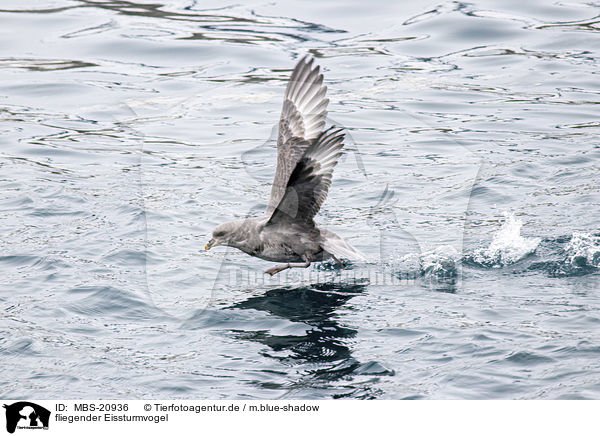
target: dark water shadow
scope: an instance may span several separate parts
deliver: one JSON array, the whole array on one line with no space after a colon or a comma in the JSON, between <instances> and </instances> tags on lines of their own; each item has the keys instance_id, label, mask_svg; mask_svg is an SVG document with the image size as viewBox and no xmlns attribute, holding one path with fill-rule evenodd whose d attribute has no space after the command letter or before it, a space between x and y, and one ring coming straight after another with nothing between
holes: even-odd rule
<instances>
[{"instance_id":1,"label":"dark water shadow","mask_svg":"<svg viewBox=\"0 0 600 436\"><path fill-rule=\"evenodd\" d=\"M275 335L267 330L249 331L231 330L237 338L261 343L269 347L274 353L265 353L266 356L280 361L287 366L308 366L300 378L284 388L291 392L300 389L305 390L334 389L333 397L375 398L377 394L369 385L353 386L352 377L358 375L371 375L375 376L394 375L393 371L374 361L362 363L352 356L352 349L349 343L358 333L357 329L341 325L335 318L336 310L353 298L364 293L369 283L355 283L351 284L329 283L294 288L284 287L267 291L264 295L252 297L229 307L228 309L256 310L265 312L274 317L283 318L295 323L302 323L308 326L303 335ZM331 383L342 379L347 380L346 385L341 388L332 389Z\"/></svg>"},{"instance_id":2,"label":"dark water shadow","mask_svg":"<svg viewBox=\"0 0 600 436\"><path fill-rule=\"evenodd\" d=\"M268 291L263 295L250 298L230 307L232 309L252 309L266 312L274 316L284 318L296 323L305 323L311 327L304 336L291 335L287 336L276 336L264 331L248 332L236 332L238 337L263 343L275 351L290 350L290 355L284 359L296 360L305 363L312 362L317 363L338 361L351 357L351 351L345 343L346 339L354 337L358 330L342 326L332 317L337 309L349 300L365 291L366 285L362 284L345 285L341 284L320 284L296 288L284 287Z\"/></svg>"}]
</instances>

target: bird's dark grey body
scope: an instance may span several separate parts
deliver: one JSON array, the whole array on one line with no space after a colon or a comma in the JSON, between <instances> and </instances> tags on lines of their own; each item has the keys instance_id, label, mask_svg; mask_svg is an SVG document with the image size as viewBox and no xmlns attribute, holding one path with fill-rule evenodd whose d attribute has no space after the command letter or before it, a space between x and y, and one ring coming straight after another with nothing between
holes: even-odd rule
<instances>
[{"instance_id":1,"label":"bird's dark grey body","mask_svg":"<svg viewBox=\"0 0 600 436\"><path fill-rule=\"evenodd\" d=\"M279 126L277 166L269 202L263 217L241 219L227 222L216 227L213 232L213 237L206 246L207 250L216 245L227 245L264 260L289 263L265 271L272 275L287 268L308 267L311 262L333 259L341 263L338 257L364 259L363 255L334 233L316 226L314 218L326 197L331 184L332 172L342 152L344 135L341 129L331 128L324 130L328 101L325 97L326 89L318 66L313 66L313 60L304 58L296 65L287 86Z\"/></svg>"},{"instance_id":2,"label":"bird's dark grey body","mask_svg":"<svg viewBox=\"0 0 600 436\"><path fill-rule=\"evenodd\" d=\"M298 224L293 224L289 226L273 225L268 225L268 217L248 218L240 221L231 241L231 246L239 249L247 254L269 261L280 262L310 262L326 260L332 258L332 254L323 249L329 240L342 239L329 230L321 229L314 225Z\"/></svg>"}]
</instances>

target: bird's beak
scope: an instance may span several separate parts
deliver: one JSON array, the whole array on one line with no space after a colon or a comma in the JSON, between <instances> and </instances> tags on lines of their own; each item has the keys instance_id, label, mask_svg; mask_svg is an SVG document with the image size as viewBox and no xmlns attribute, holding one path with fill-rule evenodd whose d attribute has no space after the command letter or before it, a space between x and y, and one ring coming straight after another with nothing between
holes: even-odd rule
<instances>
[{"instance_id":1,"label":"bird's beak","mask_svg":"<svg viewBox=\"0 0 600 436\"><path fill-rule=\"evenodd\" d=\"M209 249L216 245L216 241L213 239L211 239L205 246L205 250L211 250Z\"/></svg>"}]
</instances>

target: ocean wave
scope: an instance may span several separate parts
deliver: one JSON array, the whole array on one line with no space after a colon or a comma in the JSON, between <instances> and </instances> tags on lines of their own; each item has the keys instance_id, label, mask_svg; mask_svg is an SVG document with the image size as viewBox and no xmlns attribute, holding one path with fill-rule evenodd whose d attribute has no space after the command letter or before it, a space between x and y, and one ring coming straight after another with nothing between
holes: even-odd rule
<instances>
[{"instance_id":1,"label":"ocean wave","mask_svg":"<svg viewBox=\"0 0 600 436\"><path fill-rule=\"evenodd\" d=\"M580 276L595 273L600 271L600 234L595 234L580 232L574 232L571 236L564 238L560 238L547 241L552 251L548 256L547 260L543 260L532 264L529 268L531 270L541 270L546 271L551 277L561 277Z\"/></svg>"},{"instance_id":2,"label":"ocean wave","mask_svg":"<svg viewBox=\"0 0 600 436\"><path fill-rule=\"evenodd\" d=\"M519 264L518 270L511 268L511 272L534 270L542 271L553 277L563 277L587 275L600 271L600 233L575 232L570 235L553 238L526 237L521 234L523 223L510 212L499 230L495 232L489 245L463 254L453 246L443 245L431 250L420 253L411 253L403 256L395 261L393 267L404 275L436 280L458 277L462 266L469 268L498 269Z\"/></svg>"},{"instance_id":3,"label":"ocean wave","mask_svg":"<svg viewBox=\"0 0 600 436\"><path fill-rule=\"evenodd\" d=\"M596 268L600 267L600 236L587 233L575 232L571 238L565 249L566 255L565 261L571 265L578 268L586 268L591 267Z\"/></svg>"},{"instance_id":4,"label":"ocean wave","mask_svg":"<svg viewBox=\"0 0 600 436\"><path fill-rule=\"evenodd\" d=\"M458 277L460 266L464 264L477 267L496 268L514 264L534 253L541 241L541 238L530 238L520 235L523 223L511 213L505 214L506 219L502 226L493 236L491 243L485 248L476 249L472 253L463 255L455 248L447 244L422 253L411 253L400 258L398 263L402 270L418 271L418 275L422 277L441 278Z\"/></svg>"},{"instance_id":5,"label":"ocean wave","mask_svg":"<svg viewBox=\"0 0 600 436\"><path fill-rule=\"evenodd\" d=\"M418 271L419 275L425 277L456 277L458 274L458 267L461 261L460 253L452 246L444 245L420 254L412 253L404 256L399 260L399 264L406 270Z\"/></svg>"},{"instance_id":6,"label":"ocean wave","mask_svg":"<svg viewBox=\"0 0 600 436\"><path fill-rule=\"evenodd\" d=\"M441 246L433 250L425 253L421 257L421 275L440 277L455 277L458 273L458 265L460 264L461 260L459 252L453 246Z\"/></svg>"}]
</instances>

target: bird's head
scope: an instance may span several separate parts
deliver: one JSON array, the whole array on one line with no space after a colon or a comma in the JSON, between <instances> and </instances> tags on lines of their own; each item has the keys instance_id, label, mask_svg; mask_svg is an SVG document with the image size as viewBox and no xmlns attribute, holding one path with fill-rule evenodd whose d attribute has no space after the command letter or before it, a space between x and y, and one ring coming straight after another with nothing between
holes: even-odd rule
<instances>
[{"instance_id":1,"label":"bird's head","mask_svg":"<svg viewBox=\"0 0 600 436\"><path fill-rule=\"evenodd\" d=\"M221 245L231 246L235 247L240 238L240 229L244 222L244 220L236 220L221 224L214 229L212 233L212 237L205 247L206 251L213 247Z\"/></svg>"}]
</instances>

